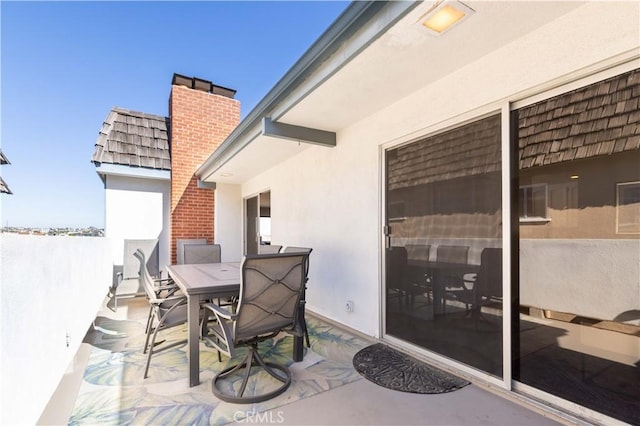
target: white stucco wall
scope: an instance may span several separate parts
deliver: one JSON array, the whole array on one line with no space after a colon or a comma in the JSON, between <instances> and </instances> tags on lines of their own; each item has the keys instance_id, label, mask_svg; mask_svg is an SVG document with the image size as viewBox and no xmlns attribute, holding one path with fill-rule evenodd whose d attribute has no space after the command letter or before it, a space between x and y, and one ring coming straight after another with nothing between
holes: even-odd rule
<instances>
[{"instance_id":1,"label":"white stucco wall","mask_svg":"<svg viewBox=\"0 0 640 426\"><path fill-rule=\"evenodd\" d=\"M312 247L309 289L307 295L309 309L344 323L367 334L378 336L380 324L382 193L381 176L382 146L409 141L445 125L485 112L496 111L508 100L519 100L519 93L543 89L550 81L570 82L578 71L638 47L638 4L631 2L614 4L597 2L580 7L537 30L431 84L426 81L423 89L375 114L338 132L336 148L311 147L300 154L243 184L241 195L245 197L267 189L271 190L272 241L285 245L299 245ZM354 311L348 314L344 306L346 300L354 300Z\"/></svg>"},{"instance_id":2,"label":"white stucco wall","mask_svg":"<svg viewBox=\"0 0 640 426\"><path fill-rule=\"evenodd\" d=\"M520 301L523 305L579 315L595 319L612 320L626 312L635 311L633 323L640 324L640 320L637 316L640 309L640 240L531 240L520 240Z\"/></svg>"},{"instance_id":3,"label":"white stucco wall","mask_svg":"<svg viewBox=\"0 0 640 426\"><path fill-rule=\"evenodd\" d=\"M243 252L242 230L243 224L243 208L240 185L224 184L217 184L215 192L215 201L214 228L215 243L221 244L222 250L222 262L237 262L241 260Z\"/></svg>"},{"instance_id":4,"label":"white stucco wall","mask_svg":"<svg viewBox=\"0 0 640 426\"><path fill-rule=\"evenodd\" d=\"M170 263L169 251L170 243L170 181L144 178L109 175L106 182L105 195L105 235L113 242L112 255L114 265L123 265L124 239L159 239L159 260L160 270Z\"/></svg>"},{"instance_id":5,"label":"white stucco wall","mask_svg":"<svg viewBox=\"0 0 640 426\"><path fill-rule=\"evenodd\" d=\"M0 424L35 424L40 416L77 351L103 300L111 283L112 262L111 243L107 238L26 236L11 234L0 234L0 255L1 356L2 397Z\"/></svg>"}]
</instances>

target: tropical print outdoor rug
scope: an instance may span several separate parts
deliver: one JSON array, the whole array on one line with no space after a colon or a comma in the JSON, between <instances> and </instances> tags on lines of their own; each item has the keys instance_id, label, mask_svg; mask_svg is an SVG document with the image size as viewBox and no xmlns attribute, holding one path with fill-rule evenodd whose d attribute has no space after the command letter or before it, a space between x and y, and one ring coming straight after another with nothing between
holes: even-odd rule
<instances>
[{"instance_id":1,"label":"tropical print outdoor rug","mask_svg":"<svg viewBox=\"0 0 640 426\"><path fill-rule=\"evenodd\" d=\"M87 335L84 342L93 345L80 390L68 424L141 424L204 425L237 422L248 416L284 405L362 379L351 364L354 354L366 346L367 342L311 317L306 318L312 347L306 350L303 362L292 363L293 336L282 334L260 344L260 351L265 359L288 365L292 373L292 384L286 392L271 400L256 404L233 404L217 400L211 392L211 382L216 373L231 363L225 356L219 363L217 352L200 344L200 386L188 387L188 368L186 344L153 355L148 379L142 379L147 356L142 353L145 338L143 317L136 321L98 317L93 328ZM165 331L164 338L168 341L186 339L186 326ZM242 353L235 359L241 359Z\"/></svg>"}]
</instances>

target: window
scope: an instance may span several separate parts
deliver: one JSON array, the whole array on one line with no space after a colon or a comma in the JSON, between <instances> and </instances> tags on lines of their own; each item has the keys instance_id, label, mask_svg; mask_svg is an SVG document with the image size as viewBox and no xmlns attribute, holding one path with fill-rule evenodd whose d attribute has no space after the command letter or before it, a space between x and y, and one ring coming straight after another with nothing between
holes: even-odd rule
<instances>
[{"instance_id":1,"label":"window","mask_svg":"<svg viewBox=\"0 0 640 426\"><path fill-rule=\"evenodd\" d=\"M547 208L548 204L547 197L547 184L534 184L520 187L519 199L520 203L520 221L536 221L541 220L548 221Z\"/></svg>"},{"instance_id":2,"label":"window","mask_svg":"<svg viewBox=\"0 0 640 426\"><path fill-rule=\"evenodd\" d=\"M617 184L617 197L616 201L617 219L617 227L616 232L619 234L640 234L640 182L635 182L621 183Z\"/></svg>"}]
</instances>

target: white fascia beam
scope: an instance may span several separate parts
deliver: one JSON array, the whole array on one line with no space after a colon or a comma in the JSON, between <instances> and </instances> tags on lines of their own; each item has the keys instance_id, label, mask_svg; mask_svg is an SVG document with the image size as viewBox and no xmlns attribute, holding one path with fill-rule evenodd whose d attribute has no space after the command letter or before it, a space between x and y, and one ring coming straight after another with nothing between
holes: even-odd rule
<instances>
[{"instance_id":1,"label":"white fascia beam","mask_svg":"<svg viewBox=\"0 0 640 426\"><path fill-rule=\"evenodd\" d=\"M336 133L327 131L288 124L275 122L269 117L264 117L262 123L262 135L277 138L285 139L303 143L307 143L329 147L336 147Z\"/></svg>"}]
</instances>

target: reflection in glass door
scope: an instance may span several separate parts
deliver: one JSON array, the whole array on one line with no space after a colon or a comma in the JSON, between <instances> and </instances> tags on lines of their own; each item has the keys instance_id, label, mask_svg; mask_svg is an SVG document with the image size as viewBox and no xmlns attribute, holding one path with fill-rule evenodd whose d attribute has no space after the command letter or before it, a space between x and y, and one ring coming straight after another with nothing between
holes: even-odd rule
<instances>
[{"instance_id":1,"label":"reflection in glass door","mask_svg":"<svg viewBox=\"0 0 640 426\"><path fill-rule=\"evenodd\" d=\"M494 115L434 136L387 151L386 156L386 319L385 330L387 335L401 339L498 377L502 377L502 268L501 125L500 115Z\"/></svg>"},{"instance_id":2,"label":"reflection in glass door","mask_svg":"<svg viewBox=\"0 0 640 426\"><path fill-rule=\"evenodd\" d=\"M257 196L246 199L245 204L245 254L258 254L259 232L258 230L259 226L259 196Z\"/></svg>"},{"instance_id":3,"label":"reflection in glass door","mask_svg":"<svg viewBox=\"0 0 640 426\"><path fill-rule=\"evenodd\" d=\"M520 197L519 258L520 263L518 341L514 361L514 379L527 385L631 424L640 424L640 145L638 141L638 126L640 90L640 70L636 70L515 110L513 123L517 123Z\"/></svg>"},{"instance_id":4,"label":"reflection in glass door","mask_svg":"<svg viewBox=\"0 0 640 426\"><path fill-rule=\"evenodd\" d=\"M245 254L256 254L260 252L260 245L269 245L271 242L271 191L266 191L245 200Z\"/></svg>"}]
</instances>

